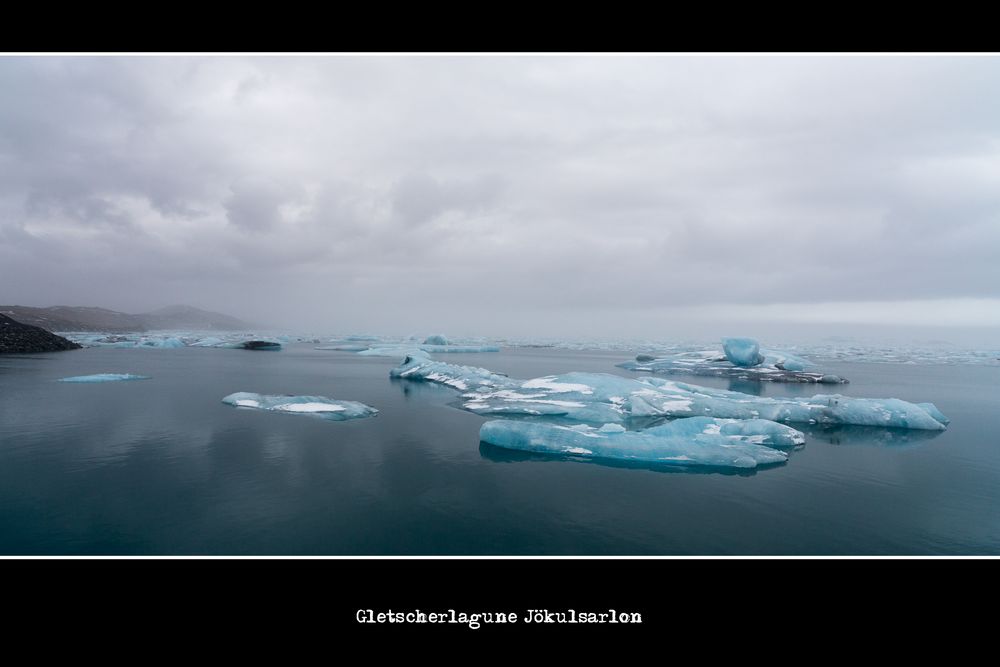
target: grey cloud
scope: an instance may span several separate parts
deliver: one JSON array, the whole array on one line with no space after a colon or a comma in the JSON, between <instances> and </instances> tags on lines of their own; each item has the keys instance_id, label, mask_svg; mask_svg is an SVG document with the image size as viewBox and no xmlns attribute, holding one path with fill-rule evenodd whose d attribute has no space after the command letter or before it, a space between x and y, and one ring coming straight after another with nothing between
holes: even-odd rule
<instances>
[{"instance_id":1,"label":"grey cloud","mask_svg":"<svg viewBox=\"0 0 1000 667\"><path fill-rule=\"evenodd\" d=\"M376 58L10 57L0 59L0 281L2 300L42 305L70 302L139 309L200 298L199 304L257 319L364 327L408 317L414 327L495 321L502 313L528 331L539 314L575 330L588 312L624 313L694 305L1000 297L1000 195L1000 63L996 58L730 57L512 57ZM353 298L325 314L322 295L349 289ZM606 334L617 330L610 317L593 325Z\"/></svg>"},{"instance_id":2,"label":"grey cloud","mask_svg":"<svg viewBox=\"0 0 1000 667\"><path fill-rule=\"evenodd\" d=\"M475 213L484 209L496 202L503 188L503 179L495 174L484 174L473 179L441 181L423 173L407 175L397 182L392 193L393 209L407 225L418 225L433 220L436 216L449 211Z\"/></svg>"}]
</instances>

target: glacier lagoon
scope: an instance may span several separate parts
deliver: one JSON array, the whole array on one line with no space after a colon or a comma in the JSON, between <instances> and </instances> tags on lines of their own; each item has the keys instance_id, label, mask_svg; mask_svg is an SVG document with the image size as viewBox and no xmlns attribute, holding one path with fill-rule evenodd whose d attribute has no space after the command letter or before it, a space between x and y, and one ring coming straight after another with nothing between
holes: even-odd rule
<instances>
[{"instance_id":1,"label":"glacier lagoon","mask_svg":"<svg viewBox=\"0 0 1000 667\"><path fill-rule=\"evenodd\" d=\"M788 462L758 469L687 468L579 455L560 456L501 447L480 438L480 430L496 415L479 415L457 406L458 392L449 387L388 377L399 359L314 350L315 344L292 340L279 352L262 356L194 346L162 351L97 347L67 353L0 357L0 503L0 554L997 554L1000 537L992 519L999 497L1000 459L990 434L996 432L996 366L824 362L824 367L853 381L836 389L846 397L894 396L916 404L931 403L952 421L944 431L819 424L788 424L804 434L804 444L781 450ZM542 378L574 372L611 374L633 382L637 374L616 367L622 351L506 346L493 355L449 353L448 363L487 367L504 378ZM263 395L334 396L378 408L378 418L331 423L322 419L296 419L224 405L219 398L247 388ZM709 377L696 379L701 386L771 399L813 397L816 385L784 385ZM155 378L149 382L113 382L91 391L54 381L109 368L123 368ZM521 424L541 424L544 418L525 416Z\"/></svg>"}]
</instances>

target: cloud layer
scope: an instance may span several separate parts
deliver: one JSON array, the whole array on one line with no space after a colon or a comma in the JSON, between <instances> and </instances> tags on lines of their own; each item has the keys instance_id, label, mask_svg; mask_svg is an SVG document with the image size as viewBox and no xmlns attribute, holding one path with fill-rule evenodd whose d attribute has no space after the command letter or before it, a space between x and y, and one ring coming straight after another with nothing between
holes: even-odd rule
<instances>
[{"instance_id":1,"label":"cloud layer","mask_svg":"<svg viewBox=\"0 0 1000 667\"><path fill-rule=\"evenodd\" d=\"M658 335L621 327L629 313L725 312L725 306L846 302L846 319L864 302L952 303L959 324L996 324L976 315L1000 290L1000 61L987 57L509 57L3 57L0 67L0 302L31 305L80 304L139 310L182 301L274 324L342 329L435 329L526 334Z\"/></svg>"}]
</instances>

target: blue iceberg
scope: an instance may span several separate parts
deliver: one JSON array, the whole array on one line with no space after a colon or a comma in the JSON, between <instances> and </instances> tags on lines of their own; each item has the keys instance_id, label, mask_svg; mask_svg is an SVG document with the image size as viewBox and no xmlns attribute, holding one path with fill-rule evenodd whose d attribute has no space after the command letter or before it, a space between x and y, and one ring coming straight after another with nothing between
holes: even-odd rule
<instances>
[{"instance_id":1,"label":"blue iceberg","mask_svg":"<svg viewBox=\"0 0 1000 667\"><path fill-rule=\"evenodd\" d=\"M58 379L59 382L74 383L98 383L124 381L143 380L152 379L148 376L145 376L127 373L123 374L106 373L98 374L80 376L76 376Z\"/></svg>"},{"instance_id":2,"label":"blue iceberg","mask_svg":"<svg viewBox=\"0 0 1000 667\"><path fill-rule=\"evenodd\" d=\"M777 429L792 431L800 441L805 441L801 433L780 425L756 420L755 424L739 429L752 435L740 433L728 434L723 431L729 423L705 417L694 417L639 431L627 431L619 425L607 424L599 428L584 425L564 426L534 422L499 420L486 422L480 429L480 441L510 449L556 455L600 459L613 459L676 466L708 466L730 468L754 468L761 465L784 463L788 457L787 453L760 443L768 440Z\"/></svg>"},{"instance_id":3,"label":"blue iceberg","mask_svg":"<svg viewBox=\"0 0 1000 667\"><path fill-rule=\"evenodd\" d=\"M439 334L435 334L427 337L424 339L423 344L427 345L444 346L449 345L448 339L444 336Z\"/></svg>"},{"instance_id":4,"label":"blue iceberg","mask_svg":"<svg viewBox=\"0 0 1000 667\"><path fill-rule=\"evenodd\" d=\"M760 353L759 343L756 340L748 338L722 338L723 348L726 359L736 366L745 367L751 367L756 366L763 362L764 358Z\"/></svg>"},{"instance_id":5,"label":"blue iceberg","mask_svg":"<svg viewBox=\"0 0 1000 667\"><path fill-rule=\"evenodd\" d=\"M828 425L848 424L862 426L933 430L945 430L948 420L931 404L920 405L893 398L877 399L848 397L838 394L820 394L807 398L757 397L742 393L710 388L651 377L639 378L638 382L654 388L665 397L671 397L661 405L662 397L641 396L639 400L648 401L648 406L633 405L633 412L647 410L652 414L664 414L664 406L669 405L673 416L684 416L683 411L676 412L677 400L689 401L688 414L710 414L717 417L744 419L759 418L775 421ZM945 420L939 420L934 413Z\"/></svg>"},{"instance_id":6,"label":"blue iceberg","mask_svg":"<svg viewBox=\"0 0 1000 667\"><path fill-rule=\"evenodd\" d=\"M936 408L918 405L897 399L875 399L853 398L837 395L817 395L810 398L768 398L648 377L633 379L607 374L577 372L519 381L481 368L454 365L411 354L389 373L392 377L432 382L451 387L461 392L462 408L478 414L501 415L553 416L593 423L622 423L632 418L709 416L718 418L751 419L831 425L841 424L934 430L944 430L947 422L935 417Z\"/></svg>"},{"instance_id":7,"label":"blue iceberg","mask_svg":"<svg viewBox=\"0 0 1000 667\"><path fill-rule=\"evenodd\" d=\"M815 364L807 360L787 352L761 349L761 354L764 356L761 365L774 367L780 370L798 372L806 371L815 368Z\"/></svg>"},{"instance_id":8,"label":"blue iceberg","mask_svg":"<svg viewBox=\"0 0 1000 667\"><path fill-rule=\"evenodd\" d=\"M761 349L756 340L744 338L727 338L723 340L724 350L722 354L714 350L688 351L670 353L664 356L656 357L647 353L637 355L635 360L621 363L616 366L632 371L671 374L683 374L778 382L798 382L832 384L847 384L847 380L836 375L822 372L812 362L785 351Z\"/></svg>"},{"instance_id":9,"label":"blue iceberg","mask_svg":"<svg viewBox=\"0 0 1000 667\"><path fill-rule=\"evenodd\" d=\"M924 410L937 421L946 426L950 423L950 419L943 415L934 404L925 402L916 404L916 405Z\"/></svg>"},{"instance_id":10,"label":"blue iceberg","mask_svg":"<svg viewBox=\"0 0 1000 667\"><path fill-rule=\"evenodd\" d=\"M290 414L309 414L329 420L338 421L374 416L378 413L377 409L360 402L331 399L323 396L297 396L263 395L247 392L237 392L223 398L221 402L237 407L280 412Z\"/></svg>"}]
</instances>

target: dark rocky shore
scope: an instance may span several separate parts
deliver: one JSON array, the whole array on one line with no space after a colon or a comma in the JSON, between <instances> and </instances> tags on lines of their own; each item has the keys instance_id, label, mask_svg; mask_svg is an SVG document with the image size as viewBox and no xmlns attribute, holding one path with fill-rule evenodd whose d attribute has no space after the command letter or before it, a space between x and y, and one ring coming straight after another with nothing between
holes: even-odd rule
<instances>
[{"instance_id":1,"label":"dark rocky shore","mask_svg":"<svg viewBox=\"0 0 1000 667\"><path fill-rule=\"evenodd\" d=\"M81 348L81 346L60 336L54 334L39 327L22 324L0 313L0 354L9 353L32 353L68 350Z\"/></svg>"}]
</instances>

